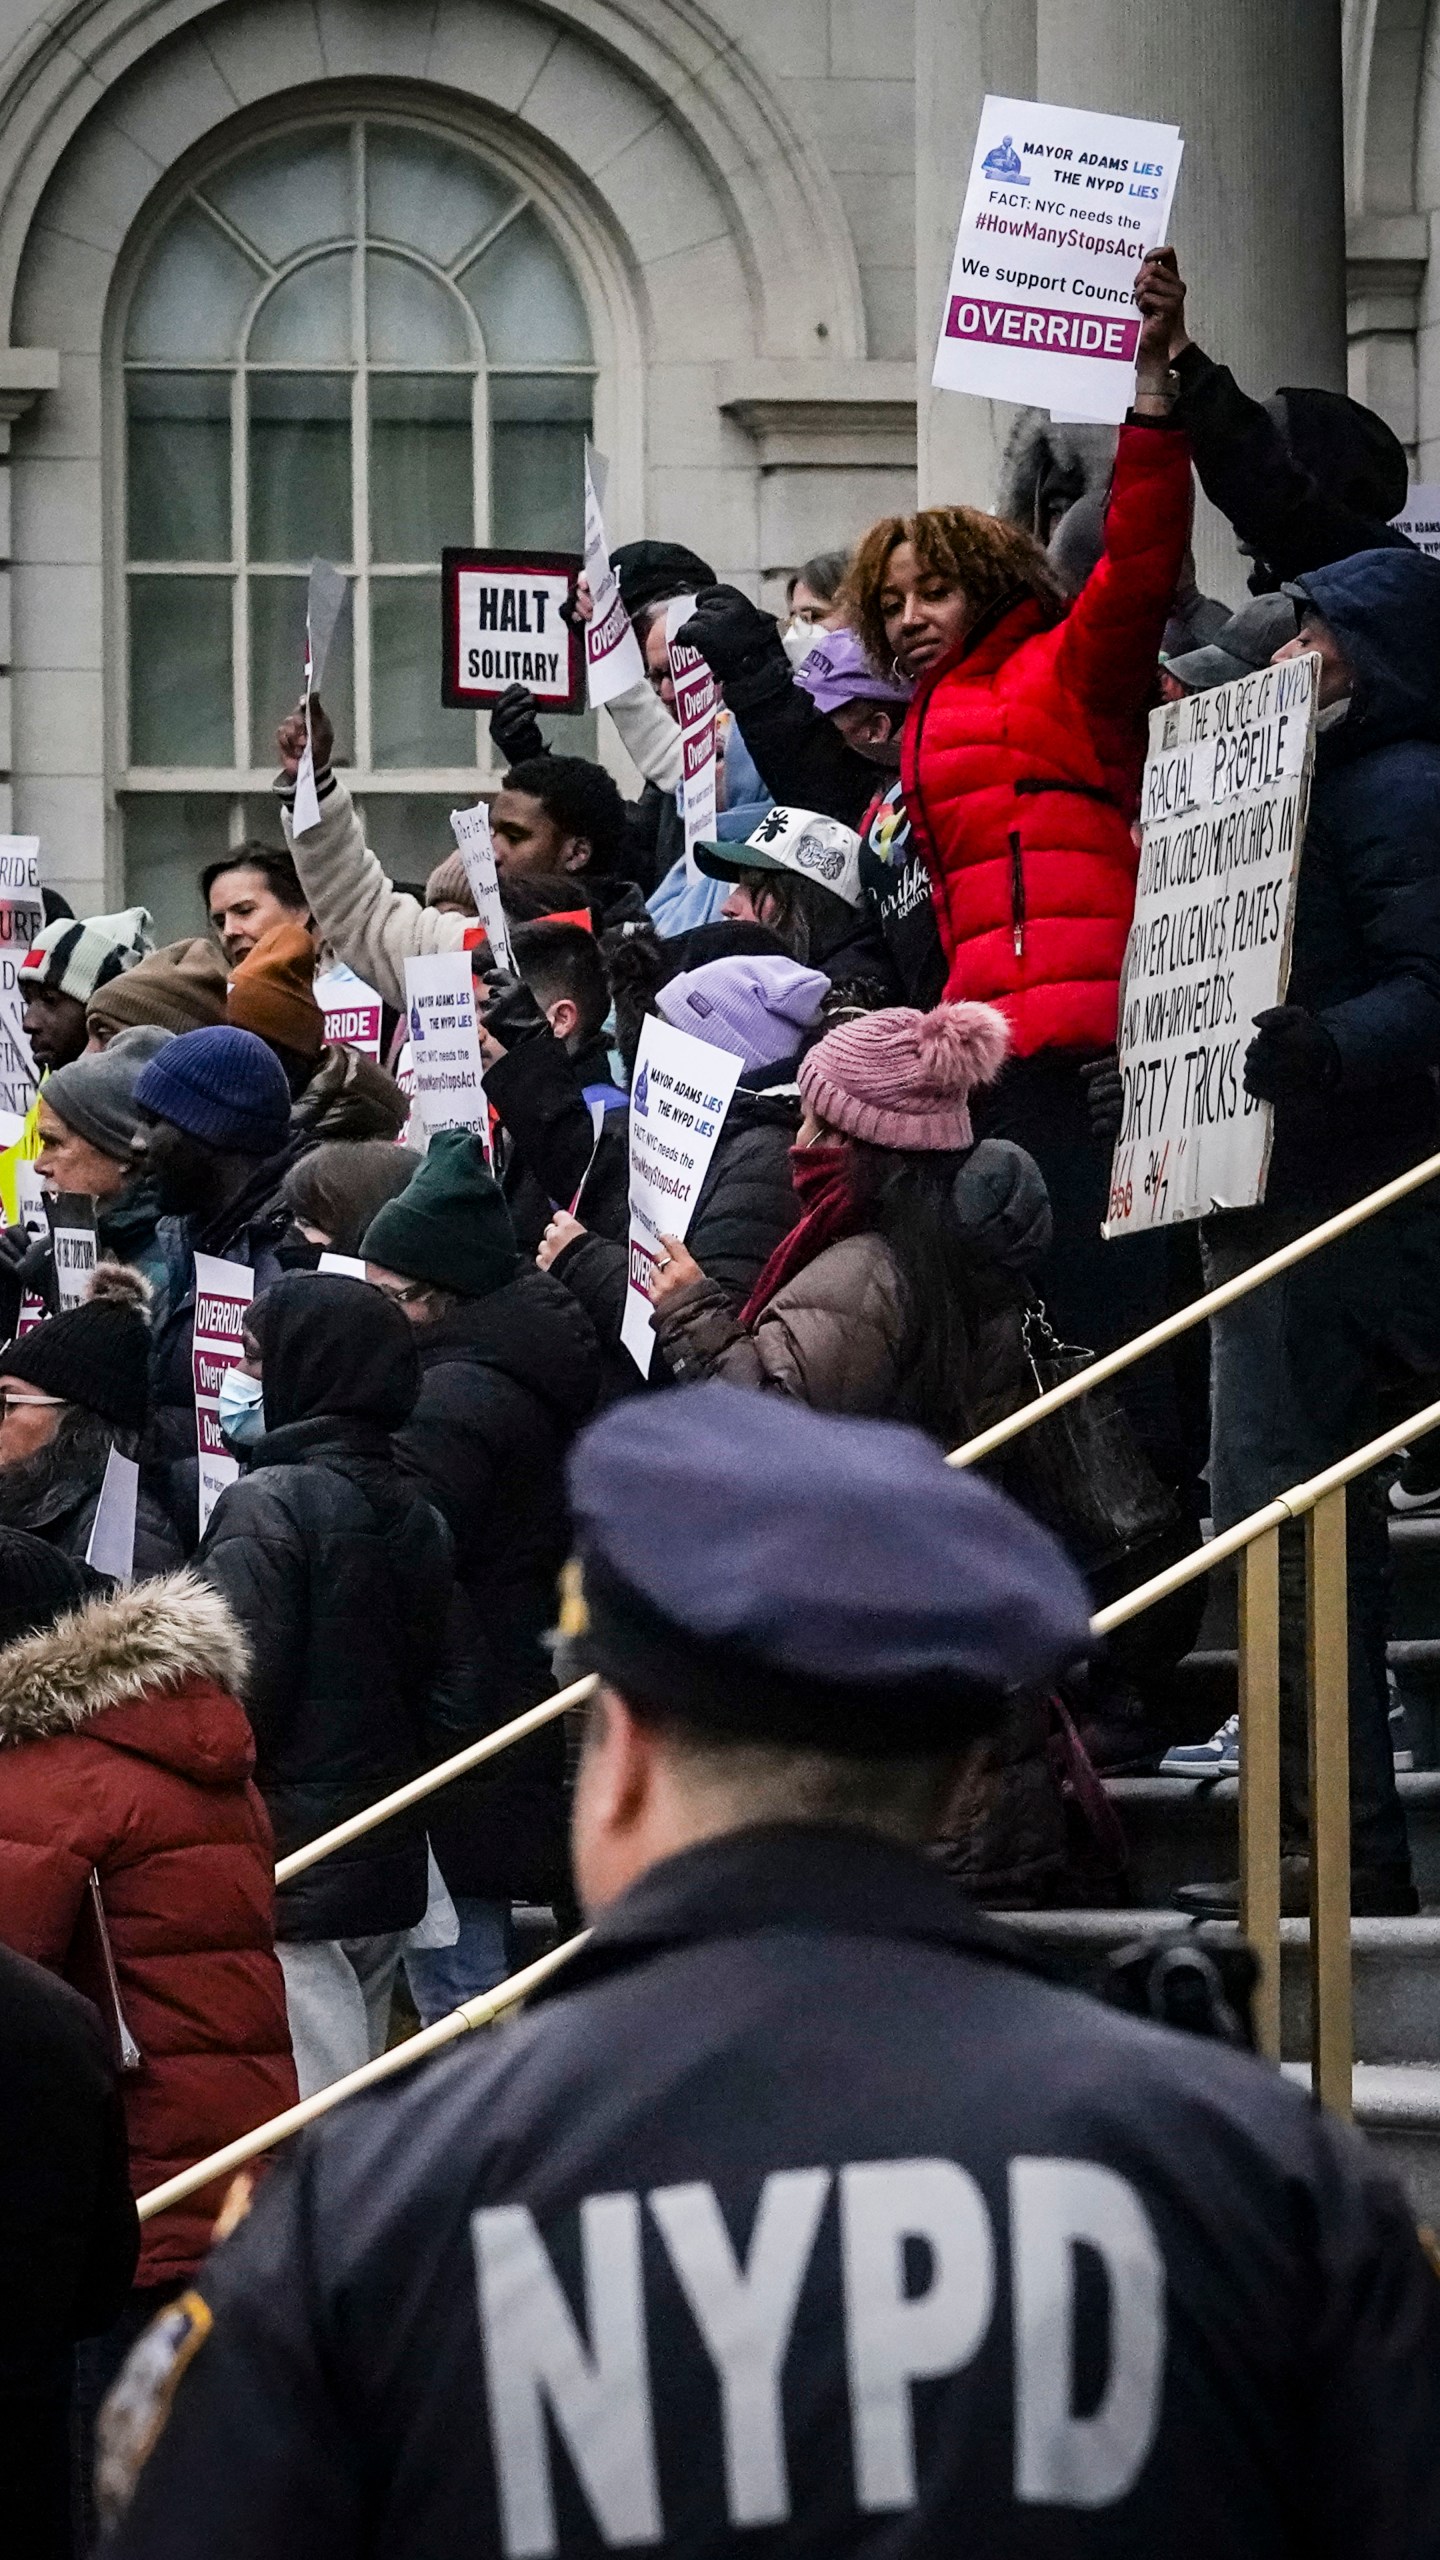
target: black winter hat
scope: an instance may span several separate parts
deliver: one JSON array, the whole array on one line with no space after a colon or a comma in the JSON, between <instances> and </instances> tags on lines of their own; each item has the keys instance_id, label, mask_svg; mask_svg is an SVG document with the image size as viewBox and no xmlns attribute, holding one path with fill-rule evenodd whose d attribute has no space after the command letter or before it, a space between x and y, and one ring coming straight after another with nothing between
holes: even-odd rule
<instances>
[{"instance_id":1,"label":"black winter hat","mask_svg":"<svg viewBox=\"0 0 1440 2560\"><path fill-rule=\"evenodd\" d=\"M124 1430L143 1431L149 1412L149 1286L141 1273L127 1265L101 1263L94 1272L86 1302L45 1322L0 1351L0 1373L27 1382Z\"/></svg>"},{"instance_id":2,"label":"black winter hat","mask_svg":"<svg viewBox=\"0 0 1440 2560\"><path fill-rule=\"evenodd\" d=\"M377 1288L349 1276L295 1272L278 1279L255 1300L246 1325L261 1347L265 1431L320 1417L352 1416L393 1433L407 1422L420 1392L421 1370L414 1330L399 1307Z\"/></svg>"},{"instance_id":3,"label":"black winter hat","mask_svg":"<svg viewBox=\"0 0 1440 2560\"><path fill-rule=\"evenodd\" d=\"M1408 464L1404 447L1389 424L1374 411L1347 394L1311 387L1281 387L1266 407L1277 419L1293 457L1310 472L1324 494L1386 524L1405 506L1408 489Z\"/></svg>"},{"instance_id":4,"label":"black winter hat","mask_svg":"<svg viewBox=\"0 0 1440 2560\"><path fill-rule=\"evenodd\" d=\"M664 597L682 593L692 593L716 583L714 569L686 546L670 542L645 539L623 544L610 555L625 610L632 618L648 605Z\"/></svg>"},{"instance_id":5,"label":"black winter hat","mask_svg":"<svg viewBox=\"0 0 1440 2560\"><path fill-rule=\"evenodd\" d=\"M15 1528L0 1528L0 1648L48 1624L59 1614L111 1588L106 1580L41 1537Z\"/></svg>"}]
</instances>

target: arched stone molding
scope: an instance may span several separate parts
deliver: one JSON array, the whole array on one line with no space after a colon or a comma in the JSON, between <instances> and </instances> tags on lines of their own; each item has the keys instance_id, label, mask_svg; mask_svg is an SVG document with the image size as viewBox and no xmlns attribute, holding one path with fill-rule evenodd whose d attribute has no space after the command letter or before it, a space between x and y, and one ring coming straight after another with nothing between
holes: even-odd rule
<instances>
[{"instance_id":1,"label":"arched stone molding","mask_svg":"<svg viewBox=\"0 0 1440 2560\"><path fill-rule=\"evenodd\" d=\"M1429 0L1346 0L1344 27L1347 207L1348 369L1351 392L1381 412L1414 453L1422 476L1432 476L1420 451L1437 433L1434 392L1426 398L1424 354L1429 237L1428 210L1440 196L1424 165L1436 158L1426 139L1434 74L1427 66Z\"/></svg>"}]
</instances>

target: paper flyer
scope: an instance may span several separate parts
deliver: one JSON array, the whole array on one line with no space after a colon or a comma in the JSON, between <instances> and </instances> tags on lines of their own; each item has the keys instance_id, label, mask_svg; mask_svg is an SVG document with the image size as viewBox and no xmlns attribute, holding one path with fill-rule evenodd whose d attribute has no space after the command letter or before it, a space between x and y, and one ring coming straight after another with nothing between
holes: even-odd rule
<instances>
[{"instance_id":1,"label":"paper flyer","mask_svg":"<svg viewBox=\"0 0 1440 2560\"><path fill-rule=\"evenodd\" d=\"M585 508L584 565L594 609L585 631L588 705L595 710L645 680L645 666L639 643L623 603L610 559L602 512L604 462L587 440L585 450Z\"/></svg>"},{"instance_id":2,"label":"paper flyer","mask_svg":"<svg viewBox=\"0 0 1440 2560\"><path fill-rule=\"evenodd\" d=\"M193 1369L199 1462L199 1525L202 1536L219 1494L240 1475L239 1461L228 1451L220 1433L217 1401L225 1373L243 1357L244 1316L254 1294L254 1273L249 1267L197 1251L195 1255L195 1305L193 1335Z\"/></svg>"},{"instance_id":3,"label":"paper flyer","mask_svg":"<svg viewBox=\"0 0 1440 2560\"><path fill-rule=\"evenodd\" d=\"M645 1019L637 1053L630 1100L629 1260L621 1339L643 1375L648 1376L653 1349L653 1313L647 1292L663 1233L684 1239L741 1071L741 1058L652 1017Z\"/></svg>"},{"instance_id":4,"label":"paper flyer","mask_svg":"<svg viewBox=\"0 0 1440 2560\"><path fill-rule=\"evenodd\" d=\"M326 1044L350 1047L378 1061L382 1052L383 1010L381 995L344 963L338 962L315 977L312 988L315 998L323 1013Z\"/></svg>"},{"instance_id":5,"label":"paper flyer","mask_svg":"<svg viewBox=\"0 0 1440 2560\"><path fill-rule=\"evenodd\" d=\"M450 822L457 847L496 968L512 972L514 963L507 918L502 904L487 802L481 801L469 808L450 811Z\"/></svg>"},{"instance_id":6,"label":"paper flyer","mask_svg":"<svg viewBox=\"0 0 1440 2560\"><path fill-rule=\"evenodd\" d=\"M406 1002L416 1102L429 1133L456 1127L475 1131L489 1152L488 1107L483 1086L483 1064L478 1038L475 990L469 956L464 951L405 957L404 964Z\"/></svg>"},{"instance_id":7,"label":"paper flyer","mask_svg":"<svg viewBox=\"0 0 1440 2560\"><path fill-rule=\"evenodd\" d=\"M675 634L693 614L694 598L685 596L670 600L666 625L676 716L681 729L682 779L677 796L684 825L686 866L694 877L700 877L693 860L693 844L714 838L717 800L716 780L718 687L708 663L695 649L677 641Z\"/></svg>"}]
</instances>

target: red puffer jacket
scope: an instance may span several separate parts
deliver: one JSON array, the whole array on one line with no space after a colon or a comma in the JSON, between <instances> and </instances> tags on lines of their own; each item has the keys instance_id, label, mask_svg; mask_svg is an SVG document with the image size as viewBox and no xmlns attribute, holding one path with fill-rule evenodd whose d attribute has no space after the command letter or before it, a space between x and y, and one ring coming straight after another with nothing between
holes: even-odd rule
<instances>
[{"instance_id":1,"label":"red puffer jacket","mask_svg":"<svg viewBox=\"0 0 1440 2560\"><path fill-rule=\"evenodd\" d=\"M1145 750L1145 712L1155 693L1159 650L1189 534L1191 453L1184 433L1167 425L1128 425L1121 430L1107 518L1105 552L1064 620L1047 628L1042 606L1027 597L964 643L923 680L907 717L901 761L906 803L928 863L948 966L946 999L983 999L1007 1014L1018 1056L1053 1047L1092 1051L1114 1045L1118 984L1133 906L1137 856L1131 835Z\"/></svg>"},{"instance_id":2,"label":"red puffer jacket","mask_svg":"<svg viewBox=\"0 0 1440 2560\"><path fill-rule=\"evenodd\" d=\"M89 1912L89 1874L98 1871L123 2016L141 2053L140 2067L122 2077L133 2187L137 2196L296 2101L283 1981L273 1947L273 1847L268 1818L250 1777L254 1754L249 1724L233 1694L246 1662L242 1636L220 1595L183 1571L103 1598L0 1650L0 1941L70 1977L106 2008L99 1932ZM207 2250L224 2182L144 2226L137 2284L156 2285L188 2276Z\"/></svg>"}]
</instances>

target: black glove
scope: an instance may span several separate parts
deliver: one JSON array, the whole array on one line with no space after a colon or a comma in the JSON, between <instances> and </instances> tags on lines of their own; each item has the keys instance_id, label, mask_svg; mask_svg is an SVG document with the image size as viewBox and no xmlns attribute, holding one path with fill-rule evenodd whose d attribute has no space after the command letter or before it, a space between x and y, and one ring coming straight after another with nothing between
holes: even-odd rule
<instances>
[{"instance_id":1,"label":"black glove","mask_svg":"<svg viewBox=\"0 0 1440 2560\"><path fill-rule=\"evenodd\" d=\"M484 1030L507 1051L512 1051L526 1041L542 1036L548 1039L552 1036L549 1021L528 986L516 975L499 970L486 973L487 1001L480 1007L479 1020Z\"/></svg>"},{"instance_id":2,"label":"black glove","mask_svg":"<svg viewBox=\"0 0 1440 2560\"><path fill-rule=\"evenodd\" d=\"M753 673L778 648L783 658L775 616L762 611L735 587L720 585L702 589L696 597L696 611L674 636L702 654L721 683Z\"/></svg>"},{"instance_id":3,"label":"black glove","mask_svg":"<svg viewBox=\"0 0 1440 2560\"><path fill-rule=\"evenodd\" d=\"M1285 1005L1264 1010L1255 1017L1256 1034L1245 1055L1243 1075L1245 1090L1254 1097L1274 1102L1312 1098L1333 1090L1339 1083L1342 1065L1339 1049L1331 1034L1303 1007Z\"/></svg>"},{"instance_id":4,"label":"black glove","mask_svg":"<svg viewBox=\"0 0 1440 2560\"><path fill-rule=\"evenodd\" d=\"M1123 1116L1123 1081L1119 1069L1117 1053L1112 1052L1082 1065L1080 1072L1091 1129L1097 1141L1107 1146L1113 1146L1120 1134Z\"/></svg>"},{"instance_id":5,"label":"black glove","mask_svg":"<svg viewBox=\"0 0 1440 2560\"><path fill-rule=\"evenodd\" d=\"M0 1228L0 1278L21 1284L22 1289L31 1286L45 1270L52 1250L52 1240L48 1229L33 1231L23 1224Z\"/></svg>"},{"instance_id":6,"label":"black glove","mask_svg":"<svg viewBox=\"0 0 1440 2560\"><path fill-rule=\"evenodd\" d=\"M538 724L538 704L532 692L521 683L506 688L492 708L490 714L491 738L507 768L533 759L548 752Z\"/></svg>"}]
</instances>

